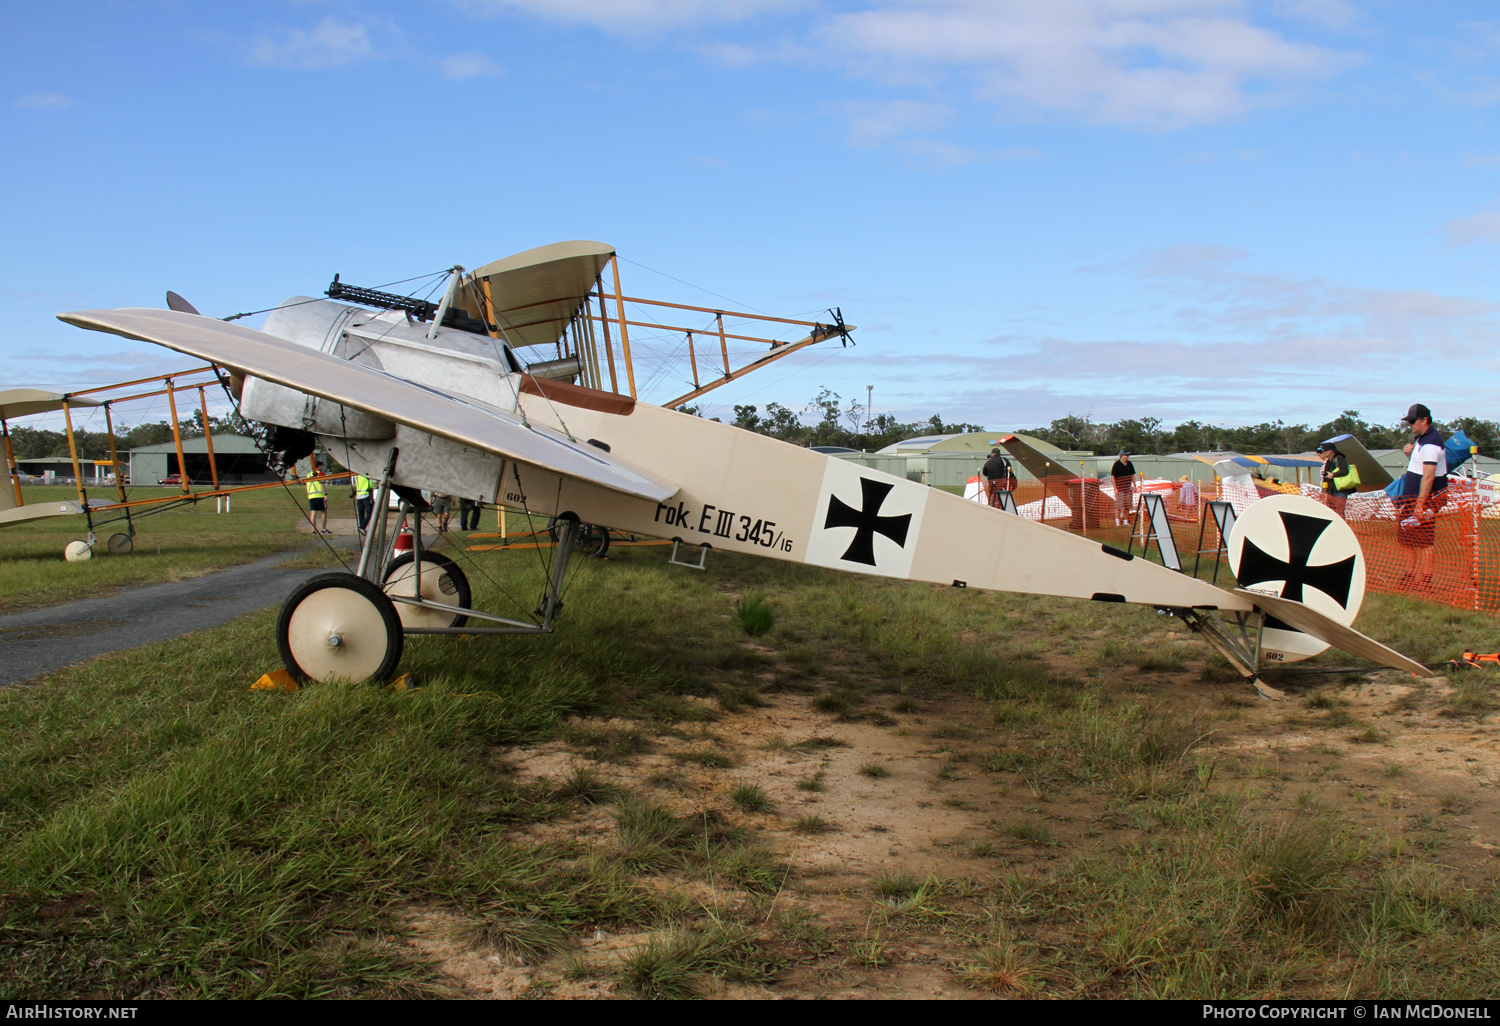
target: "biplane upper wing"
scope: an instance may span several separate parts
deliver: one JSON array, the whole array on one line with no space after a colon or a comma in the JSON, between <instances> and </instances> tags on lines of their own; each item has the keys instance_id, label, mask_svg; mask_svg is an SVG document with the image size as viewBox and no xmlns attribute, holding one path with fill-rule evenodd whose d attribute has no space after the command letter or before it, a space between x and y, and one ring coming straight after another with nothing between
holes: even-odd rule
<instances>
[{"instance_id":1,"label":"biplane upper wing","mask_svg":"<svg viewBox=\"0 0 1500 1026\"><path fill-rule=\"evenodd\" d=\"M1310 635L1353 655L1363 657L1387 666L1425 677L1432 673L1428 668L1349 627L1338 623L1302 602L1249 589L1237 588L1235 593L1251 601L1264 612Z\"/></svg>"},{"instance_id":2,"label":"biplane upper wing","mask_svg":"<svg viewBox=\"0 0 1500 1026\"><path fill-rule=\"evenodd\" d=\"M256 377L372 414L468 446L656 503L676 494L678 486L553 429L532 426L509 412L292 343L259 331L184 312L144 308L71 312L57 315L66 323L156 344L212 362L240 374Z\"/></svg>"},{"instance_id":3,"label":"biplane upper wing","mask_svg":"<svg viewBox=\"0 0 1500 1026\"><path fill-rule=\"evenodd\" d=\"M8 420L20 417L63 409L65 405L73 408L101 406L100 402L91 399L70 397L67 393L58 393L29 388L20 388L0 391L0 419Z\"/></svg>"}]
</instances>

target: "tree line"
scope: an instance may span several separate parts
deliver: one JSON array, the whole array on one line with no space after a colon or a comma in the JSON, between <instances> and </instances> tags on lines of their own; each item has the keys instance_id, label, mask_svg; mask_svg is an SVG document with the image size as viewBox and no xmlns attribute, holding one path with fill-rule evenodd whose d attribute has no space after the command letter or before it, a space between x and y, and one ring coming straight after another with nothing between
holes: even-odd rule
<instances>
[{"instance_id":1,"label":"tree line","mask_svg":"<svg viewBox=\"0 0 1500 1026\"><path fill-rule=\"evenodd\" d=\"M1096 424L1090 417L1072 414L1053 420L1048 426L1020 430L1064 449L1110 453L1123 448L1141 454L1218 451L1261 453L1294 453L1312 450L1323 439L1349 432L1369 449L1401 448L1411 437L1405 424L1376 425L1363 419L1358 410L1345 410L1339 417L1315 427L1276 421L1240 427L1217 426L1189 419L1172 429L1163 428L1160 418L1148 417ZM734 426L803 446L837 446L872 452L912 436L984 432L983 425L945 422L939 414L922 421L903 422L887 412L871 416L862 403L845 401L825 387L799 412L773 401L765 406L734 405ZM65 432L14 426L10 428L11 444L18 460L69 455ZM1500 422L1459 416L1436 425L1445 437L1462 428L1485 455L1500 455ZM172 426L164 421L117 429L114 441L118 452L172 441ZM108 433L74 430L80 459L108 459ZM252 429L233 411L227 417L210 417L211 431L218 433L253 434ZM184 439L204 435L201 409L180 423ZM701 416L701 407L683 406L680 411Z\"/></svg>"},{"instance_id":2,"label":"tree line","mask_svg":"<svg viewBox=\"0 0 1500 1026\"><path fill-rule=\"evenodd\" d=\"M1219 426L1190 419L1171 429L1163 428L1161 418L1125 419L1097 424L1088 417L1069 413L1046 426L1019 430L1064 449L1110 453L1123 449L1142 454L1225 451L1275 454L1308 452L1324 439L1348 432L1369 449L1402 448L1411 437L1405 423L1378 425L1365 420L1357 410L1345 410L1340 416L1320 425L1290 424L1280 420L1239 427ZM955 434L986 431L982 425L944 422L939 414L924 421L902 422L889 413L870 416L862 403L844 404L840 396L825 387L799 412L772 401L763 412L755 405L735 405L735 426L803 446L838 446L873 451L910 437L932 434ZM1484 455L1500 455L1500 422L1470 417L1458 417L1435 425L1446 438L1456 429L1463 429ZM683 412L702 416L700 407L680 407Z\"/></svg>"},{"instance_id":3,"label":"tree line","mask_svg":"<svg viewBox=\"0 0 1500 1026\"><path fill-rule=\"evenodd\" d=\"M756 405L734 405L734 426L803 446L835 446L867 451L875 451L907 438L930 434L958 434L985 430L981 424L945 423L938 414L925 421L902 422L889 412L870 416L863 403L851 402L846 406L840 396L825 387L799 412L775 402L769 403L763 413ZM678 407L681 412L701 416L701 406Z\"/></svg>"},{"instance_id":4,"label":"tree line","mask_svg":"<svg viewBox=\"0 0 1500 1026\"><path fill-rule=\"evenodd\" d=\"M64 431L11 426L9 430L12 449L17 459L32 459L70 456L67 437ZM130 449L171 442L174 438L170 422L142 423L130 428L119 426L114 433L115 450L123 457ZM86 431L75 427L74 438L80 459L110 459L110 434L104 431ZM247 424L233 411L226 417L209 417L209 426L214 434L248 434ZM204 436L202 410L194 410L191 419L180 420L181 435L184 439Z\"/></svg>"},{"instance_id":5,"label":"tree line","mask_svg":"<svg viewBox=\"0 0 1500 1026\"><path fill-rule=\"evenodd\" d=\"M1122 449L1144 454L1225 451L1274 454L1299 453L1312 450L1323 440L1341 434L1351 434L1369 449L1399 449L1412 439L1408 426L1399 421L1389 425L1373 424L1363 419L1358 410L1345 410L1340 416L1313 428L1305 424L1288 424L1280 420L1241 427L1224 427L1189 420L1168 431L1159 418L1124 419L1113 423L1094 423L1086 416L1070 415L1052 421L1049 426L1022 431L1065 449L1110 453ZM1434 422L1444 438L1461 428L1484 455L1500 455L1500 422L1459 416L1448 422Z\"/></svg>"}]
</instances>

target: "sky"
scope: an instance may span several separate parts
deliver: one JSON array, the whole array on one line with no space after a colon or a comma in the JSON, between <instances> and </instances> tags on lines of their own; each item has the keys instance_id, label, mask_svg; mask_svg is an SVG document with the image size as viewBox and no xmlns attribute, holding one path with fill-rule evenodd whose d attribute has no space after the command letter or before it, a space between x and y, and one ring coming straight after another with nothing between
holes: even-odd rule
<instances>
[{"instance_id":1,"label":"sky","mask_svg":"<svg viewBox=\"0 0 1500 1026\"><path fill-rule=\"evenodd\" d=\"M734 404L803 406L823 387L906 421L934 415L1004 431L1057 419L1321 423L1348 409L1389 424L1420 400L1438 416L1498 418L1500 295L1500 7L1441 0L825 0L275 0L235 5L123 1L12 5L0 81L0 340L9 386L76 387L170 370L181 356L58 323L59 310L162 305L171 288L214 317L271 307L295 294L318 295L333 277L371 287L573 238L617 246L627 294L817 320L840 308L857 345L816 345L705 396L706 412L732 420Z\"/></svg>"}]
</instances>

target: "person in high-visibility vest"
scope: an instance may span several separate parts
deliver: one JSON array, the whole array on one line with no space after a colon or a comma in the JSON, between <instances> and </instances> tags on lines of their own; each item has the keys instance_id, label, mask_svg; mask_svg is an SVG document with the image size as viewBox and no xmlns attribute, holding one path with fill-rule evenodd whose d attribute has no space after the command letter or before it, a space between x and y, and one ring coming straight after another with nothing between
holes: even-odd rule
<instances>
[{"instance_id":1,"label":"person in high-visibility vest","mask_svg":"<svg viewBox=\"0 0 1500 1026\"><path fill-rule=\"evenodd\" d=\"M308 516L313 528L313 533L332 533L328 530L327 519L326 490L324 483L320 480L308 480L305 485L309 509Z\"/></svg>"},{"instance_id":2,"label":"person in high-visibility vest","mask_svg":"<svg viewBox=\"0 0 1500 1026\"><path fill-rule=\"evenodd\" d=\"M373 489L372 482L365 476L356 474L353 479L353 487L356 504L359 535L365 535L373 508Z\"/></svg>"}]
</instances>

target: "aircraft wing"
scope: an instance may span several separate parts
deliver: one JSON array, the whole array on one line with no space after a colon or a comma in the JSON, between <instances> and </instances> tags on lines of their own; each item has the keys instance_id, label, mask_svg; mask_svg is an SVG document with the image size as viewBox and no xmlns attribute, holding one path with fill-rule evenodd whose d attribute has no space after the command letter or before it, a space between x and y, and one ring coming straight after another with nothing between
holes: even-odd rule
<instances>
[{"instance_id":1,"label":"aircraft wing","mask_svg":"<svg viewBox=\"0 0 1500 1026\"><path fill-rule=\"evenodd\" d=\"M512 413L286 341L266 333L190 313L144 308L82 311L59 314L59 319L77 326L158 344L233 370L376 415L455 442L653 502L661 502L679 492L678 486L554 429L530 426Z\"/></svg>"},{"instance_id":2,"label":"aircraft wing","mask_svg":"<svg viewBox=\"0 0 1500 1026\"><path fill-rule=\"evenodd\" d=\"M83 514L83 509L76 500L64 500L62 501L46 501L7 508L0 511L0 527L29 522L50 517Z\"/></svg>"},{"instance_id":3,"label":"aircraft wing","mask_svg":"<svg viewBox=\"0 0 1500 1026\"><path fill-rule=\"evenodd\" d=\"M27 388L0 390L0 419L7 420L39 413L62 409L65 405L73 408L101 406L101 402L83 398L70 398L65 394Z\"/></svg>"},{"instance_id":4,"label":"aircraft wing","mask_svg":"<svg viewBox=\"0 0 1500 1026\"><path fill-rule=\"evenodd\" d=\"M1071 469L1056 459L1042 452L1015 435L1009 435L1000 439L1000 443L1010 455L1038 480L1053 478L1072 479L1082 475L1082 469Z\"/></svg>"},{"instance_id":5,"label":"aircraft wing","mask_svg":"<svg viewBox=\"0 0 1500 1026\"><path fill-rule=\"evenodd\" d=\"M1393 480L1392 476L1353 435L1347 433L1334 436L1326 441L1335 445L1353 467L1358 470L1361 483L1356 491L1360 493L1384 490Z\"/></svg>"},{"instance_id":6,"label":"aircraft wing","mask_svg":"<svg viewBox=\"0 0 1500 1026\"><path fill-rule=\"evenodd\" d=\"M1383 665L1425 677L1432 674L1428 668L1349 627L1340 624L1298 601L1238 587L1235 593L1252 602L1266 612L1304 632L1352 655L1370 659Z\"/></svg>"}]
</instances>

